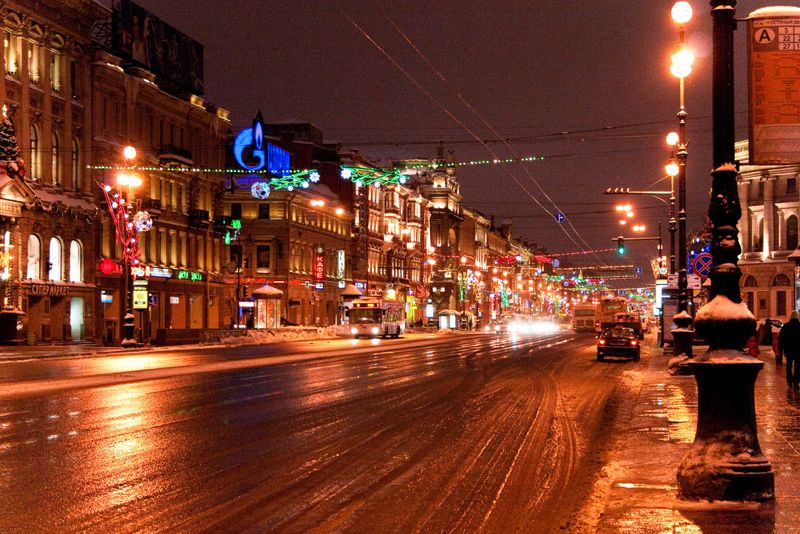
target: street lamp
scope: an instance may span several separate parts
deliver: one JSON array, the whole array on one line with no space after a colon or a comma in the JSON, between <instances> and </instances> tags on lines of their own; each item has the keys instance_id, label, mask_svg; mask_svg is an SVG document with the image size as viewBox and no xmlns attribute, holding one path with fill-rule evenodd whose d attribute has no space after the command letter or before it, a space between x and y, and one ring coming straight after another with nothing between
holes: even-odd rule
<instances>
[{"instance_id":1,"label":"street lamp","mask_svg":"<svg viewBox=\"0 0 800 534\"><path fill-rule=\"evenodd\" d=\"M122 149L126 167L116 175L115 186L98 182L102 190L115 230L115 238L122 248L123 276L123 290L125 301L125 315L123 321L123 338L120 344L124 347L134 347L138 344L135 338L131 280L134 268L140 266L141 248L138 234L150 230L153 224L149 212L141 210L141 201L133 198L133 190L142 185L142 180L135 172L136 149L130 145Z\"/></svg>"},{"instance_id":2,"label":"street lamp","mask_svg":"<svg viewBox=\"0 0 800 534\"><path fill-rule=\"evenodd\" d=\"M697 429L692 447L682 461L677 474L679 493L682 498L696 500L758 501L774 499L774 475L770 462L760 449L754 402L755 380L764 363L742 351L747 339L755 333L756 320L742 301L739 285L741 271L738 266L738 257L741 253L737 227L741 212L738 195L736 167L734 163L735 116L733 82L733 33L736 27L735 0L712 0L713 34L713 80L712 84L713 164L709 216L712 226L712 260L710 301L697 312L696 327L699 334L709 341L709 350L691 362L698 388L698 406Z\"/></svg>"},{"instance_id":3,"label":"street lamp","mask_svg":"<svg viewBox=\"0 0 800 534\"><path fill-rule=\"evenodd\" d=\"M674 346L673 353L691 355L691 341L693 333L690 326L692 320L688 312L687 250L686 235L686 163L688 156L686 134L686 120L688 115L685 104L685 79L691 72L695 57L685 43L686 26L692 17L692 8L688 2L680 1L673 6L671 13L673 20L679 27L679 42L677 51L672 55L671 73L679 79L679 101L677 143L675 147L678 169L678 312L674 321L678 328L673 332Z\"/></svg>"}]
</instances>

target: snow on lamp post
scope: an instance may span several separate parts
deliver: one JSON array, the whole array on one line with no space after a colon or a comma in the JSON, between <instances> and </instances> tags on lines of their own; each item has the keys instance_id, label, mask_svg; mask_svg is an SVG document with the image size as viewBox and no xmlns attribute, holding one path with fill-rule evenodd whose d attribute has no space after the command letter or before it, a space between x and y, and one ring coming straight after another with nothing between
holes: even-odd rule
<instances>
[{"instance_id":1,"label":"snow on lamp post","mask_svg":"<svg viewBox=\"0 0 800 534\"><path fill-rule=\"evenodd\" d=\"M120 344L124 347L133 347L137 345L134 333L134 316L132 312L132 300L131 279L135 268L140 267L141 249L138 235L151 229L153 222L148 212L141 209L141 200L133 198L133 190L142 185L142 180L135 172L133 161L136 157L136 149L131 146L126 146L123 151L123 155L126 161L126 168L116 176L115 187L108 184L97 183L102 189L115 231L116 241L122 247L123 277L123 287L125 302L125 315L123 321L123 338Z\"/></svg>"},{"instance_id":2,"label":"snow on lamp post","mask_svg":"<svg viewBox=\"0 0 800 534\"><path fill-rule=\"evenodd\" d=\"M742 351L748 338L755 333L756 320L741 299L739 284L741 273L737 263L741 248L738 238L737 223L741 215L737 186L737 170L734 164L733 35L735 27L735 0L712 0L713 32L713 163L711 196L708 214L712 224L712 259L710 301L696 312L695 327L699 335L708 340L709 350L690 361L698 387L698 416L695 440L680 465L677 475L680 498L691 500L757 501L774 499L774 475L770 462L760 449L757 433L754 392L755 380L764 363Z\"/></svg>"}]
</instances>

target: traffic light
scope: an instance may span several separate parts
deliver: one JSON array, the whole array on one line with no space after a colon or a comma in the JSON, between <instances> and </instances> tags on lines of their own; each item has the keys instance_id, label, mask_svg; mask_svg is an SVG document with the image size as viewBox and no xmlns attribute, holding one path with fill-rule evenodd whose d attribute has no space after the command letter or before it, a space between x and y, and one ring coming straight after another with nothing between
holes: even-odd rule
<instances>
[{"instance_id":1,"label":"traffic light","mask_svg":"<svg viewBox=\"0 0 800 534\"><path fill-rule=\"evenodd\" d=\"M625 247L624 238L620 236L620 237L617 238L617 252L620 256L625 254Z\"/></svg>"}]
</instances>

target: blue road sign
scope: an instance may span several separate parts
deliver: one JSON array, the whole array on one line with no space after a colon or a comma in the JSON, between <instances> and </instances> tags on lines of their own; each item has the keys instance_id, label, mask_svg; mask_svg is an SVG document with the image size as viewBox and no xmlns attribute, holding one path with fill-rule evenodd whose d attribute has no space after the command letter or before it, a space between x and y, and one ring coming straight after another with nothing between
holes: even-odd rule
<instances>
[{"instance_id":1,"label":"blue road sign","mask_svg":"<svg viewBox=\"0 0 800 534\"><path fill-rule=\"evenodd\" d=\"M566 219L565 213L559 212L555 215L555 220L560 223L563 223Z\"/></svg>"},{"instance_id":2,"label":"blue road sign","mask_svg":"<svg viewBox=\"0 0 800 534\"><path fill-rule=\"evenodd\" d=\"M560 265L560 260L556 258L552 260L552 265L554 268L558 268Z\"/></svg>"}]
</instances>

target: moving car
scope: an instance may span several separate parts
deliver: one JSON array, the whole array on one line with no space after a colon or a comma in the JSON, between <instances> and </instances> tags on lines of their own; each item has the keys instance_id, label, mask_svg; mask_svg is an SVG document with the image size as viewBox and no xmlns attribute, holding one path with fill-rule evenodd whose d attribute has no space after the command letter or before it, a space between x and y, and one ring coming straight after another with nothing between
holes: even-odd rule
<instances>
[{"instance_id":1,"label":"moving car","mask_svg":"<svg viewBox=\"0 0 800 534\"><path fill-rule=\"evenodd\" d=\"M598 337L597 342L597 361L604 361L606 355L626 356L631 357L635 361L640 361L640 347L638 335L632 328L621 326L615 326L605 329Z\"/></svg>"}]
</instances>

